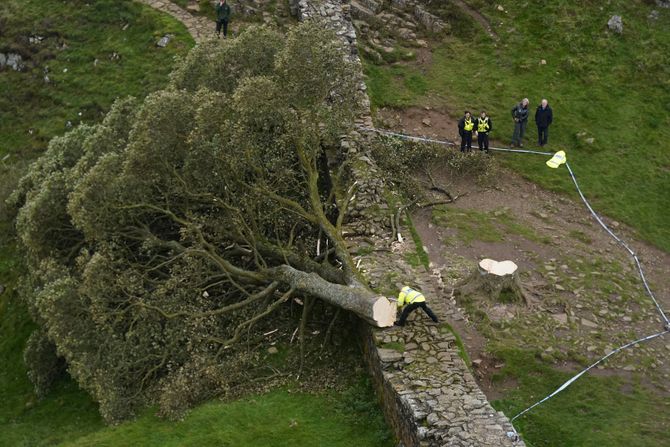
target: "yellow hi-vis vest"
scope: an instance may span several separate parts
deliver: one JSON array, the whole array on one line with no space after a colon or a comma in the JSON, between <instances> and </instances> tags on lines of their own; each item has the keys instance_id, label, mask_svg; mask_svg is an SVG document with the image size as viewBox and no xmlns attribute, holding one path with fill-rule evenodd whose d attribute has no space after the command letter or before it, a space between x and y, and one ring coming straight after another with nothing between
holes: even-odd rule
<instances>
[{"instance_id":1,"label":"yellow hi-vis vest","mask_svg":"<svg viewBox=\"0 0 670 447\"><path fill-rule=\"evenodd\" d=\"M561 151L556 152L551 159L546 162L546 165L552 168L556 169L557 168L561 165L567 162L567 158L565 152L561 150Z\"/></svg>"},{"instance_id":2,"label":"yellow hi-vis vest","mask_svg":"<svg viewBox=\"0 0 670 447\"><path fill-rule=\"evenodd\" d=\"M425 302L425 297L421 292L414 290L407 286L404 286L400 292L398 298L398 307L401 307L406 304Z\"/></svg>"},{"instance_id":3,"label":"yellow hi-vis vest","mask_svg":"<svg viewBox=\"0 0 670 447\"><path fill-rule=\"evenodd\" d=\"M490 126L489 125L489 117L483 118L480 117L478 120L478 127L477 131L483 133L488 131Z\"/></svg>"},{"instance_id":4,"label":"yellow hi-vis vest","mask_svg":"<svg viewBox=\"0 0 670 447\"><path fill-rule=\"evenodd\" d=\"M465 119L464 124L464 130L467 131L472 131L474 127L474 122L471 120L473 119Z\"/></svg>"}]
</instances>

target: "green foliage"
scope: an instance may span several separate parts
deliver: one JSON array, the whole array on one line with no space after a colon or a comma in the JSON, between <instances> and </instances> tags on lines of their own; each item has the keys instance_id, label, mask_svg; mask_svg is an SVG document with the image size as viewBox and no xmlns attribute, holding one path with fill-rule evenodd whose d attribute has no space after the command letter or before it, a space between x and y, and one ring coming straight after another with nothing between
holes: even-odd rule
<instances>
[{"instance_id":1,"label":"green foliage","mask_svg":"<svg viewBox=\"0 0 670 447\"><path fill-rule=\"evenodd\" d=\"M61 377L65 371L64 362L58 357L55 346L43 331L37 330L33 332L28 340L24 353L24 361L29 371L28 375L34 386L35 392L38 398L42 398L46 396L52 388L55 381Z\"/></svg>"},{"instance_id":2,"label":"green foliage","mask_svg":"<svg viewBox=\"0 0 670 447\"><path fill-rule=\"evenodd\" d=\"M29 272L25 297L37 323L67 363L69 374L99 403L102 416L111 423L133 415L147 403L158 404L163 415L177 417L191 405L224 391L237 371L245 370L245 360L232 360L231 347L244 333L251 336L264 328L261 319L286 301L293 292L276 280L278 266L289 264L322 272L329 266L312 262L319 223L333 240L339 236L326 219L322 202L330 193L319 189L319 165L324 149L352 124L357 80L350 63L342 61L335 37L314 23L294 27L285 38L265 28L251 28L240 38L226 42L210 42L196 48L174 71L169 89L155 92L142 101L131 98L118 100L100 125L78 127L64 136L53 139L44 155L35 162L9 201L19 208L17 226ZM38 370L31 372L39 385L46 381L44 374ZM341 271L333 269L327 278L341 280ZM31 358L47 351L31 349L26 355Z\"/></svg>"},{"instance_id":3,"label":"green foliage","mask_svg":"<svg viewBox=\"0 0 670 447\"><path fill-rule=\"evenodd\" d=\"M518 419L515 424L529 445L536 447L573 446L633 445L642 447L665 445L667 437L667 426L670 421L670 405L663 396L648 389L637 382L630 391L625 389L623 379L615 377L600 377L592 373L584 376L574 383L565 391ZM572 375L557 370L539 360L534 352L523 350L494 348L492 353L505 362L504 366L492 380L499 382L512 381L517 384L503 399L493 402L493 406L511 417L552 392Z\"/></svg>"},{"instance_id":4,"label":"green foliage","mask_svg":"<svg viewBox=\"0 0 670 447\"><path fill-rule=\"evenodd\" d=\"M665 205L670 192L667 168L670 164L670 153L665 149L670 138L670 32L670 11L642 1L578 2L571 0L542 1L510 0L503 3L505 13L496 9L498 3L478 1L475 5L491 24L500 39L495 43L479 25L467 21L465 29L452 28L452 35L434 43L431 64L423 67L424 74L412 66L365 66L372 103L376 106L399 106L448 105L451 111L486 108L496 125L491 137L499 144L509 144L513 128L509 112L516 101L529 96L533 108L546 96L555 111L548 150L566 149L568 159L585 193L598 211L636 228L641 236L666 250L670 250L670 233L666 224L670 219L670 208ZM547 188L577 197L565 169L553 170L545 168L542 156L500 155L518 172ZM605 24L614 13L624 17L624 33L620 35L610 32ZM406 88L418 75L426 87L423 91ZM531 117L527 142L532 145L536 134ZM653 7L658 10L659 18L651 21L648 16ZM447 14L457 13L458 8L445 5ZM595 138L590 145L584 135Z\"/></svg>"}]
</instances>

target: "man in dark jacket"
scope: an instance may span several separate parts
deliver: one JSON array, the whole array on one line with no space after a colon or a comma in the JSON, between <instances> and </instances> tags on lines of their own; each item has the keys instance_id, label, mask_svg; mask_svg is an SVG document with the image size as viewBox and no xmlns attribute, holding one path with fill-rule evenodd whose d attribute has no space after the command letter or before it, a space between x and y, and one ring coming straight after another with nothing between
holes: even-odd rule
<instances>
[{"instance_id":1,"label":"man in dark jacket","mask_svg":"<svg viewBox=\"0 0 670 447\"><path fill-rule=\"evenodd\" d=\"M528 98L525 98L513 108L511 112L513 119L515 124L514 131L512 138L511 146L517 145L519 147L523 147L522 141L524 136L527 124L529 112L528 107L529 102Z\"/></svg>"},{"instance_id":2,"label":"man in dark jacket","mask_svg":"<svg viewBox=\"0 0 670 447\"><path fill-rule=\"evenodd\" d=\"M482 111L479 118L475 119L475 128L477 135L477 140L478 146L480 151L486 151L486 153L489 153L489 132L492 131L492 120L487 115L485 111Z\"/></svg>"},{"instance_id":3,"label":"man in dark jacket","mask_svg":"<svg viewBox=\"0 0 670 447\"><path fill-rule=\"evenodd\" d=\"M535 114L535 120L538 130L538 143L541 147L547 144L548 138L548 129L551 124L553 120L553 112L546 99L542 99L541 103L538 107Z\"/></svg>"},{"instance_id":4,"label":"man in dark jacket","mask_svg":"<svg viewBox=\"0 0 670 447\"><path fill-rule=\"evenodd\" d=\"M218 37L220 38L221 30L223 27L223 32L224 38L227 37L227 32L228 24L231 12L231 8L230 7L225 0L219 0L216 5L216 14L217 18L216 23L216 32Z\"/></svg>"},{"instance_id":5,"label":"man in dark jacket","mask_svg":"<svg viewBox=\"0 0 670 447\"><path fill-rule=\"evenodd\" d=\"M469 111L465 111L465 115L459 120L458 125L459 134L461 137L461 152L471 151L473 128L474 130L474 121Z\"/></svg>"}]
</instances>

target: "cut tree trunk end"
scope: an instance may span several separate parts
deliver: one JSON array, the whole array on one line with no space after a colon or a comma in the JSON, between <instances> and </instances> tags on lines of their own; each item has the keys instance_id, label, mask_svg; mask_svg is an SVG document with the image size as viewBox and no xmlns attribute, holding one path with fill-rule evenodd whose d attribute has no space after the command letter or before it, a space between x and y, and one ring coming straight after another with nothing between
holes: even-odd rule
<instances>
[{"instance_id":1,"label":"cut tree trunk end","mask_svg":"<svg viewBox=\"0 0 670 447\"><path fill-rule=\"evenodd\" d=\"M529 304L528 296L520 280L518 273L518 267L513 261L506 261L498 262L491 259L483 259L479 264L478 268L467 278L455 287L454 294L458 296L481 296L493 302L512 303L520 303Z\"/></svg>"}]
</instances>

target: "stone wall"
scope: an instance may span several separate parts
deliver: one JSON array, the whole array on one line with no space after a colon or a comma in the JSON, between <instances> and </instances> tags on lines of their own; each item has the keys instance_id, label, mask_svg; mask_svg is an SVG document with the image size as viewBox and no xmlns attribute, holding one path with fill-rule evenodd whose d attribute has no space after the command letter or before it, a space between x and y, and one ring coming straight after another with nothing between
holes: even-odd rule
<instances>
[{"instance_id":1,"label":"stone wall","mask_svg":"<svg viewBox=\"0 0 670 447\"><path fill-rule=\"evenodd\" d=\"M427 324L427 316L416 313L407 327L376 330L361 322L359 331L366 360L382 402L385 415L401 444L406 447L466 447L520 447L524 442L510 439L506 433L514 430L506 417L492 408L460 355L454 334L443 324ZM350 213L354 220L349 225L352 233L368 235L365 240L353 241L356 248L368 244L371 255L359 257L361 268L373 287L381 286L396 291L405 283L414 284L424 292L441 321L463 318L453 299L447 294L438 272L430 274L413 269L404 261L404 251L413 249L412 245L395 243L389 252L390 239L383 236L387 229L380 208L387 206L382 201L385 186L377 173L378 169L369 152L369 134L353 130L342 138L336 160L347 160L350 164L351 181L357 183L357 194ZM290 9L301 20L321 20L334 30L342 42L345 56L359 66L361 78L359 93L361 113L356 125L363 127L371 127L370 104L363 79L349 0L290 0ZM389 284L388 272L396 273L395 284Z\"/></svg>"},{"instance_id":2,"label":"stone wall","mask_svg":"<svg viewBox=\"0 0 670 447\"><path fill-rule=\"evenodd\" d=\"M445 322L463 320L463 316L448 288L443 284L439 267L427 273L422 267L414 269L405 262L405 252L415 250L411 241L403 243L392 243L390 252L377 251L361 258L360 266L373 285L384 289L397 290L406 284L411 284L423 291L431 308L438 316L440 323L434 324L419 310L411 316L406 326L380 330L361 323L360 329L366 361L382 401L385 416L402 445L409 447L464 447L468 446L485 447L524 446L523 441L509 438L515 431L504 414L493 409L462 358L456 337ZM375 247L389 247L390 240L375 238Z\"/></svg>"}]
</instances>

